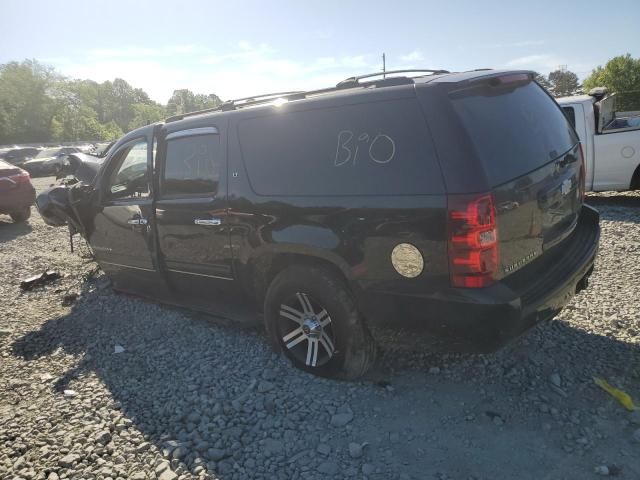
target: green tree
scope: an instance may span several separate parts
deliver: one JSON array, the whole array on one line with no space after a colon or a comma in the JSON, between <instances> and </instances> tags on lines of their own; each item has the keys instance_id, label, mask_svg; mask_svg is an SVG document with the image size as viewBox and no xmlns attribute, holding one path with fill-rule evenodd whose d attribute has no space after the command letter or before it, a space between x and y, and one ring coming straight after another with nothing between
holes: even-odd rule
<instances>
[{"instance_id":1,"label":"green tree","mask_svg":"<svg viewBox=\"0 0 640 480\"><path fill-rule=\"evenodd\" d=\"M578 77L575 73L568 70L556 70L549 73L548 77L548 81L550 85L550 92L557 97L566 96L576 94L579 90L580 86Z\"/></svg>"},{"instance_id":2,"label":"green tree","mask_svg":"<svg viewBox=\"0 0 640 480\"><path fill-rule=\"evenodd\" d=\"M210 94L206 95L202 94L195 94L187 89L174 90L174 92L167 104L167 115L172 116L217 107L222 103L221 99L215 94Z\"/></svg>"},{"instance_id":3,"label":"green tree","mask_svg":"<svg viewBox=\"0 0 640 480\"><path fill-rule=\"evenodd\" d=\"M80 104L66 104L52 120L51 133L52 140L61 141L104 140L112 140L116 132L115 138L122 135L122 130L113 122L106 124L101 124L98 120L97 113L88 106Z\"/></svg>"},{"instance_id":4,"label":"green tree","mask_svg":"<svg viewBox=\"0 0 640 480\"><path fill-rule=\"evenodd\" d=\"M606 87L610 93L618 93L617 109L622 111L627 110L640 110L640 58L634 58L629 54L615 57L608 61L604 67L599 66L593 70L583 83L586 92L595 87Z\"/></svg>"},{"instance_id":5,"label":"green tree","mask_svg":"<svg viewBox=\"0 0 640 480\"><path fill-rule=\"evenodd\" d=\"M190 90L176 90L170 100L170 109L151 100L144 90L133 87L124 80L119 78L101 83L84 79L68 79L56 73L54 69L41 64L34 60L26 60L22 62L10 62L0 66L0 144L43 142L53 140L62 141L111 140L118 138L126 131L159 121L171 114L190 112L215 107L222 103L216 95L193 94Z\"/></svg>"},{"instance_id":6,"label":"green tree","mask_svg":"<svg viewBox=\"0 0 640 480\"><path fill-rule=\"evenodd\" d=\"M26 60L22 62L11 62L0 66L0 143L43 141L49 140L50 134L50 124L55 108L55 103L48 94L51 88L59 81L59 77L52 69L41 64L34 60Z\"/></svg>"},{"instance_id":7,"label":"green tree","mask_svg":"<svg viewBox=\"0 0 640 480\"><path fill-rule=\"evenodd\" d=\"M534 76L534 79L544 88L549 91L551 90L551 84L545 76L541 74L536 72Z\"/></svg>"},{"instance_id":8,"label":"green tree","mask_svg":"<svg viewBox=\"0 0 640 480\"><path fill-rule=\"evenodd\" d=\"M102 140L110 141L115 140L123 136L124 132L120 128L114 121L111 121L103 125L103 135Z\"/></svg>"},{"instance_id":9,"label":"green tree","mask_svg":"<svg viewBox=\"0 0 640 480\"><path fill-rule=\"evenodd\" d=\"M604 67L600 66L594 69L590 75L585 79L583 83L585 90L597 87L606 87L611 92L620 92L640 90L640 58L635 59L629 54L615 57L608 61Z\"/></svg>"},{"instance_id":10,"label":"green tree","mask_svg":"<svg viewBox=\"0 0 640 480\"><path fill-rule=\"evenodd\" d=\"M146 104L137 103L137 104L130 105L134 113L134 117L129 124L129 130L131 130L147 125L163 120L167 116L165 107L157 104L146 105Z\"/></svg>"},{"instance_id":11,"label":"green tree","mask_svg":"<svg viewBox=\"0 0 640 480\"><path fill-rule=\"evenodd\" d=\"M104 122L115 121L121 129L126 131L135 114L132 108L132 104L143 104L150 105L154 104L142 89L131 87L124 79L116 78L113 82L107 81L100 85L98 102L99 101L98 113L100 121Z\"/></svg>"}]
</instances>

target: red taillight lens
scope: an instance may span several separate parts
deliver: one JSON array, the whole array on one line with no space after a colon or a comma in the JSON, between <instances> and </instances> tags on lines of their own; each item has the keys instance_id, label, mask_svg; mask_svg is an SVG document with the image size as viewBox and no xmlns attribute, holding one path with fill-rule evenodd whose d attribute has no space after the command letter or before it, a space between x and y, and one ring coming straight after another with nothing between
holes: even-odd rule
<instances>
[{"instance_id":1,"label":"red taillight lens","mask_svg":"<svg viewBox=\"0 0 640 480\"><path fill-rule=\"evenodd\" d=\"M579 187L580 189L581 201L584 202L586 191L586 166L583 149L581 143L579 143L579 148L581 161L580 182Z\"/></svg>"},{"instance_id":2,"label":"red taillight lens","mask_svg":"<svg viewBox=\"0 0 640 480\"><path fill-rule=\"evenodd\" d=\"M498 244L495 207L492 195L488 194L479 196L459 195L452 195L448 196L449 246L449 260L451 284L455 287L478 288L486 287L494 282L498 266Z\"/></svg>"},{"instance_id":3,"label":"red taillight lens","mask_svg":"<svg viewBox=\"0 0 640 480\"><path fill-rule=\"evenodd\" d=\"M9 180L10 179L17 184L26 183L30 182L30 176L28 172L24 171L22 171L22 172L8 176Z\"/></svg>"}]
</instances>

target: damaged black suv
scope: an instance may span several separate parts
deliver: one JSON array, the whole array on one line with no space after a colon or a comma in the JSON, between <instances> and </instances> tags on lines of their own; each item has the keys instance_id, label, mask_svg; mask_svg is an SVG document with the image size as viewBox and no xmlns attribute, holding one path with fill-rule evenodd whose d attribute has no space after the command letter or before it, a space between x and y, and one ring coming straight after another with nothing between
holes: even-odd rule
<instances>
[{"instance_id":1,"label":"damaged black suv","mask_svg":"<svg viewBox=\"0 0 640 480\"><path fill-rule=\"evenodd\" d=\"M130 132L115 144L93 178L51 188L37 198L38 209L49 225L67 225L87 239L99 263L119 290L233 317L251 300L263 314L269 336L296 366L320 375L351 379L364 373L374 360L376 347L368 326L376 321L389 325L418 327L469 340L486 350L495 348L542 320L554 317L576 292L586 287L593 268L599 237L599 214L583 203L585 170L579 138L553 99L534 80L529 71L475 71L459 73L432 70L354 77L324 90L280 93L226 102L216 109L182 115Z\"/></svg>"}]
</instances>

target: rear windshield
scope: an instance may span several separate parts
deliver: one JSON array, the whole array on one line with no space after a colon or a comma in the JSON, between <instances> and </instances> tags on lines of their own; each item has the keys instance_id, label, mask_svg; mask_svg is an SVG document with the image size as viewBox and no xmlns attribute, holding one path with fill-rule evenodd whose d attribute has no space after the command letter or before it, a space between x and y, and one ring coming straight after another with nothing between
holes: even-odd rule
<instances>
[{"instance_id":1,"label":"rear windshield","mask_svg":"<svg viewBox=\"0 0 640 480\"><path fill-rule=\"evenodd\" d=\"M439 167L424 119L415 98L409 98L292 112L282 111L241 121L238 128L242 153L252 187L259 195L353 195L440 194L443 190Z\"/></svg>"},{"instance_id":2,"label":"rear windshield","mask_svg":"<svg viewBox=\"0 0 640 480\"><path fill-rule=\"evenodd\" d=\"M460 118L487 172L491 186L497 186L541 167L571 149L578 141L573 130L562 111L552 99L534 82L530 82L493 86L485 84L449 94L455 110Z\"/></svg>"}]
</instances>

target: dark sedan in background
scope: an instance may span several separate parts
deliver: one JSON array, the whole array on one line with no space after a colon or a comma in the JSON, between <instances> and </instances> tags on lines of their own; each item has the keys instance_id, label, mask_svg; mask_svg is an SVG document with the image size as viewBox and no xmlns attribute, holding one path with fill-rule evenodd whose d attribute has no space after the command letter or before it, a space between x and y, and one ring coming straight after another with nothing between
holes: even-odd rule
<instances>
[{"instance_id":1,"label":"dark sedan in background","mask_svg":"<svg viewBox=\"0 0 640 480\"><path fill-rule=\"evenodd\" d=\"M4 154L1 158L6 161L14 165L18 166L22 166L26 161L31 159L35 157L40 153L41 149L34 147L23 147L10 150Z\"/></svg>"},{"instance_id":2,"label":"dark sedan in background","mask_svg":"<svg viewBox=\"0 0 640 480\"><path fill-rule=\"evenodd\" d=\"M27 220L30 216L31 206L35 200L35 190L31 183L29 173L22 169L3 160L0 160L0 214L9 214L15 223L22 222Z\"/></svg>"},{"instance_id":3,"label":"dark sedan in background","mask_svg":"<svg viewBox=\"0 0 640 480\"><path fill-rule=\"evenodd\" d=\"M23 163L23 168L29 172L32 176L41 175L51 175L60 173L64 166L66 156L72 153L77 153L82 151L76 147L56 147L54 148L50 148L40 151L36 157Z\"/></svg>"}]
</instances>

